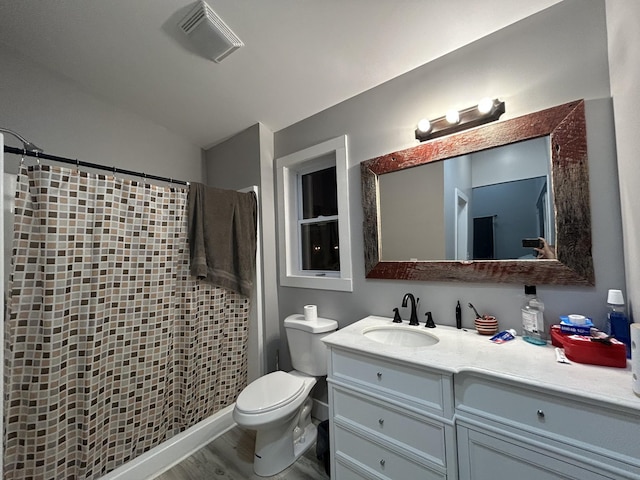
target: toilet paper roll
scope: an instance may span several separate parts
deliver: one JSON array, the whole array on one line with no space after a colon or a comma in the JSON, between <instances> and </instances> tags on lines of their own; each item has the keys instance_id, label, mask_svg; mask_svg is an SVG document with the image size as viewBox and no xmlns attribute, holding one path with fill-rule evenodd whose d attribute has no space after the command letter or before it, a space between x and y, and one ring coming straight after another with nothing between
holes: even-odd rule
<instances>
[{"instance_id":1,"label":"toilet paper roll","mask_svg":"<svg viewBox=\"0 0 640 480\"><path fill-rule=\"evenodd\" d=\"M630 326L631 340L631 353L632 375L632 384L633 390L636 395L640 396L640 324L636 323L632 323Z\"/></svg>"},{"instance_id":2,"label":"toilet paper roll","mask_svg":"<svg viewBox=\"0 0 640 480\"><path fill-rule=\"evenodd\" d=\"M304 308L304 314L305 320L309 321L313 321L317 320L317 306L315 305L305 305Z\"/></svg>"}]
</instances>

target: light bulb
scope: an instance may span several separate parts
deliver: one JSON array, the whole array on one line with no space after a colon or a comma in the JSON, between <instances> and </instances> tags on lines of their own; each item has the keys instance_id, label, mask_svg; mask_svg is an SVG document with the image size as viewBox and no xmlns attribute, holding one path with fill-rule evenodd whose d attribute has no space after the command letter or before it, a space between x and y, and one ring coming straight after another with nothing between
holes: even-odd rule
<instances>
[{"instance_id":1,"label":"light bulb","mask_svg":"<svg viewBox=\"0 0 640 480\"><path fill-rule=\"evenodd\" d=\"M487 97L481 99L478 104L478 111L483 114L486 114L490 112L493 107L493 100Z\"/></svg>"},{"instance_id":2,"label":"light bulb","mask_svg":"<svg viewBox=\"0 0 640 480\"><path fill-rule=\"evenodd\" d=\"M452 124L456 124L458 123L460 119L459 112L456 110L449 110L446 114L446 119L448 123Z\"/></svg>"},{"instance_id":3,"label":"light bulb","mask_svg":"<svg viewBox=\"0 0 640 480\"><path fill-rule=\"evenodd\" d=\"M423 133L426 133L430 131L431 127L430 121L427 119L422 119L418 122L417 126L418 130Z\"/></svg>"}]
</instances>

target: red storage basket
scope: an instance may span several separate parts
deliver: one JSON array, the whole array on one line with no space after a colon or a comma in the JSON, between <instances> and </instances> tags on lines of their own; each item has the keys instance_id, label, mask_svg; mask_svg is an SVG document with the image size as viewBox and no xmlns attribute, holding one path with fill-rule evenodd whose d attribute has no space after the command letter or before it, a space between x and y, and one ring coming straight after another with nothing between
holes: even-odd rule
<instances>
[{"instance_id":1,"label":"red storage basket","mask_svg":"<svg viewBox=\"0 0 640 480\"><path fill-rule=\"evenodd\" d=\"M552 325L550 330L552 343L553 346L564 348L565 355L569 360L580 363L623 368L627 368L626 349L625 344L613 338L610 339L611 344L605 344L600 342L592 341L590 336L578 335L567 335L562 333L559 325Z\"/></svg>"}]
</instances>

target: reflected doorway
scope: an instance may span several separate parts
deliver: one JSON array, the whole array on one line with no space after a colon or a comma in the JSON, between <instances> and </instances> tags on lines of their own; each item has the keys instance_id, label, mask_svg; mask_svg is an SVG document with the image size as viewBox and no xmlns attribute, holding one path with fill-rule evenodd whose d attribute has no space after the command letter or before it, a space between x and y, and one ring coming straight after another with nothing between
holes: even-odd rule
<instances>
[{"instance_id":1,"label":"reflected doorway","mask_svg":"<svg viewBox=\"0 0 640 480\"><path fill-rule=\"evenodd\" d=\"M495 223L494 225L495 216L487 216L483 217L477 217L473 219L474 224L473 231L473 259L484 260L495 259Z\"/></svg>"}]
</instances>

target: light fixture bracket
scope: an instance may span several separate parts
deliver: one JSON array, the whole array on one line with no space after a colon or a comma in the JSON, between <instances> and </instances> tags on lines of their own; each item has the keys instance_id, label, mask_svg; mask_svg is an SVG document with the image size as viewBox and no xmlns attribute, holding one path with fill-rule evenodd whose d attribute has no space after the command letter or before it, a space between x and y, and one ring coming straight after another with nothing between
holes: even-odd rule
<instances>
[{"instance_id":1,"label":"light fixture bracket","mask_svg":"<svg viewBox=\"0 0 640 480\"><path fill-rule=\"evenodd\" d=\"M448 122L445 115L430 121L431 128L425 132L418 129L415 130L415 138L421 142L464 130L488 123L499 119L502 114L505 113L505 102L495 99L489 112L485 113L480 112L477 105L459 111L459 121L453 124Z\"/></svg>"}]
</instances>

